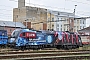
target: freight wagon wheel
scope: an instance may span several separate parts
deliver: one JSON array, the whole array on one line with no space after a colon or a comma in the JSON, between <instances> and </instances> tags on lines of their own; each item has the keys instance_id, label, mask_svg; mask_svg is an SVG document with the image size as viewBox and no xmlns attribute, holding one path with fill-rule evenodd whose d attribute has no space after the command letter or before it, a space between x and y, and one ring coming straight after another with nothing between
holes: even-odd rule
<instances>
[{"instance_id":1,"label":"freight wagon wheel","mask_svg":"<svg viewBox=\"0 0 90 60\"><path fill-rule=\"evenodd\" d=\"M8 48L8 46L6 45L4 45L4 48Z\"/></svg>"},{"instance_id":2,"label":"freight wagon wheel","mask_svg":"<svg viewBox=\"0 0 90 60\"><path fill-rule=\"evenodd\" d=\"M21 49L23 51L26 49L22 46Z\"/></svg>"},{"instance_id":3,"label":"freight wagon wheel","mask_svg":"<svg viewBox=\"0 0 90 60\"><path fill-rule=\"evenodd\" d=\"M68 46L64 45L64 47L62 47L66 50L69 50Z\"/></svg>"},{"instance_id":4,"label":"freight wagon wheel","mask_svg":"<svg viewBox=\"0 0 90 60\"><path fill-rule=\"evenodd\" d=\"M0 48L5 48L5 45L1 45Z\"/></svg>"},{"instance_id":5,"label":"freight wagon wheel","mask_svg":"<svg viewBox=\"0 0 90 60\"><path fill-rule=\"evenodd\" d=\"M72 49L72 46L70 44L69 49Z\"/></svg>"},{"instance_id":6,"label":"freight wagon wheel","mask_svg":"<svg viewBox=\"0 0 90 60\"><path fill-rule=\"evenodd\" d=\"M12 48L20 50L23 49L19 46L15 46Z\"/></svg>"},{"instance_id":7,"label":"freight wagon wheel","mask_svg":"<svg viewBox=\"0 0 90 60\"><path fill-rule=\"evenodd\" d=\"M36 50L40 47L38 46L32 46L30 47L34 50Z\"/></svg>"}]
</instances>

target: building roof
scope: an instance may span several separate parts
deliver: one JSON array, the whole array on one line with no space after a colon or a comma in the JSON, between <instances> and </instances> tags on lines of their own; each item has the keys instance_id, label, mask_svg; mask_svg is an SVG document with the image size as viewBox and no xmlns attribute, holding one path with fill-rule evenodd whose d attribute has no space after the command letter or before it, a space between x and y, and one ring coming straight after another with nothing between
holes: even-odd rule
<instances>
[{"instance_id":1,"label":"building roof","mask_svg":"<svg viewBox=\"0 0 90 60\"><path fill-rule=\"evenodd\" d=\"M15 27L25 28L25 25L24 24L20 22L15 22L17 23L10 21L0 21L0 26L6 26L11 27ZM16 26L15 25L16 23Z\"/></svg>"},{"instance_id":2,"label":"building roof","mask_svg":"<svg viewBox=\"0 0 90 60\"><path fill-rule=\"evenodd\" d=\"M90 32L90 26L83 29L77 31L79 32Z\"/></svg>"},{"instance_id":3,"label":"building roof","mask_svg":"<svg viewBox=\"0 0 90 60\"><path fill-rule=\"evenodd\" d=\"M74 13L64 12L52 10L47 9L49 10L46 11L53 13L51 14L58 15L59 13L59 16L65 17L69 17L73 18L74 17ZM75 18L80 18L80 16L75 15Z\"/></svg>"}]
</instances>

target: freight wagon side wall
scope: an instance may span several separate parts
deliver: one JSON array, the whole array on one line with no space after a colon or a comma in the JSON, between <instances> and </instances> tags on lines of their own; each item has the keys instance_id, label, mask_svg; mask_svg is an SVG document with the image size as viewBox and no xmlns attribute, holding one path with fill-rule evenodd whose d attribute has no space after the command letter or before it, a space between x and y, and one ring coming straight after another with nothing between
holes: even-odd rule
<instances>
[{"instance_id":1,"label":"freight wagon side wall","mask_svg":"<svg viewBox=\"0 0 90 60\"><path fill-rule=\"evenodd\" d=\"M89 36L85 36L81 35L81 39L83 44L90 44L90 41Z\"/></svg>"}]
</instances>

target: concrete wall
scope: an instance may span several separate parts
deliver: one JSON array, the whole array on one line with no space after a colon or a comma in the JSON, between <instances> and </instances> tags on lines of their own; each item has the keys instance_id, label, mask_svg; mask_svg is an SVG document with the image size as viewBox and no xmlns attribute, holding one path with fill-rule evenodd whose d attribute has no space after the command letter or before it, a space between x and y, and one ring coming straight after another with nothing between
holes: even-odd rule
<instances>
[{"instance_id":1,"label":"concrete wall","mask_svg":"<svg viewBox=\"0 0 90 60\"><path fill-rule=\"evenodd\" d=\"M41 24L41 21L42 23L46 23L47 20L47 12L46 13L47 9L44 9L44 8L30 7L30 6L22 7L22 8L15 8L13 9L13 20L14 22L17 21L17 22L29 22L27 26L29 26L29 28L33 28L32 26L34 26L34 27L37 30L43 29L43 24ZM37 24L34 24L32 25L32 23L37 23ZM30 22L31 22L31 23ZM29 24L30 23L30 24ZM40 24L40 25L39 24ZM30 26L31 25L31 26ZM44 25L45 26L45 25ZM39 27L40 26L40 27ZM45 28L44 28L45 29Z\"/></svg>"},{"instance_id":2,"label":"concrete wall","mask_svg":"<svg viewBox=\"0 0 90 60\"><path fill-rule=\"evenodd\" d=\"M13 11L13 21L16 22L14 21L19 22L25 22L23 21L27 20L26 15L26 7L21 7L23 8L14 8Z\"/></svg>"}]
</instances>

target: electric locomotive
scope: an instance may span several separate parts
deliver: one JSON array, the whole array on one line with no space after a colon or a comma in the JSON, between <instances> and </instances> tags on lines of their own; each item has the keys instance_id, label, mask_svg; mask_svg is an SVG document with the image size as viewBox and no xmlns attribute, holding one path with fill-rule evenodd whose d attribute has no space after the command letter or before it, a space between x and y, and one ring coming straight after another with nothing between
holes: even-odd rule
<instances>
[{"instance_id":1,"label":"electric locomotive","mask_svg":"<svg viewBox=\"0 0 90 60\"><path fill-rule=\"evenodd\" d=\"M7 45L8 38L7 33L7 31L6 30L0 30L0 45Z\"/></svg>"},{"instance_id":2,"label":"electric locomotive","mask_svg":"<svg viewBox=\"0 0 90 60\"><path fill-rule=\"evenodd\" d=\"M59 48L65 49L69 49L78 48L82 46L82 42L81 38L78 34L74 32L64 31L60 32L62 31L55 31L58 33L56 35L58 36L56 40L55 41L55 45L57 49L61 49Z\"/></svg>"},{"instance_id":3,"label":"electric locomotive","mask_svg":"<svg viewBox=\"0 0 90 60\"><path fill-rule=\"evenodd\" d=\"M41 48L39 49L44 48L52 48L50 47L60 49L61 48L68 49L77 48L81 46L82 46L82 42L80 37L77 33L73 32L63 31L52 31L40 30L36 31L38 30L24 29L17 29L13 31L11 35L11 37L8 41L9 45L12 46L17 47L21 49L23 49L27 48L25 49L30 48L36 49Z\"/></svg>"},{"instance_id":4,"label":"electric locomotive","mask_svg":"<svg viewBox=\"0 0 90 60\"><path fill-rule=\"evenodd\" d=\"M53 32L47 31L41 31L26 29L17 29L12 32L10 40L8 42L10 46L18 47L22 49L25 48L31 48L35 49L42 48L49 47L53 46L53 42L52 44L53 40L55 40L55 36Z\"/></svg>"}]
</instances>

